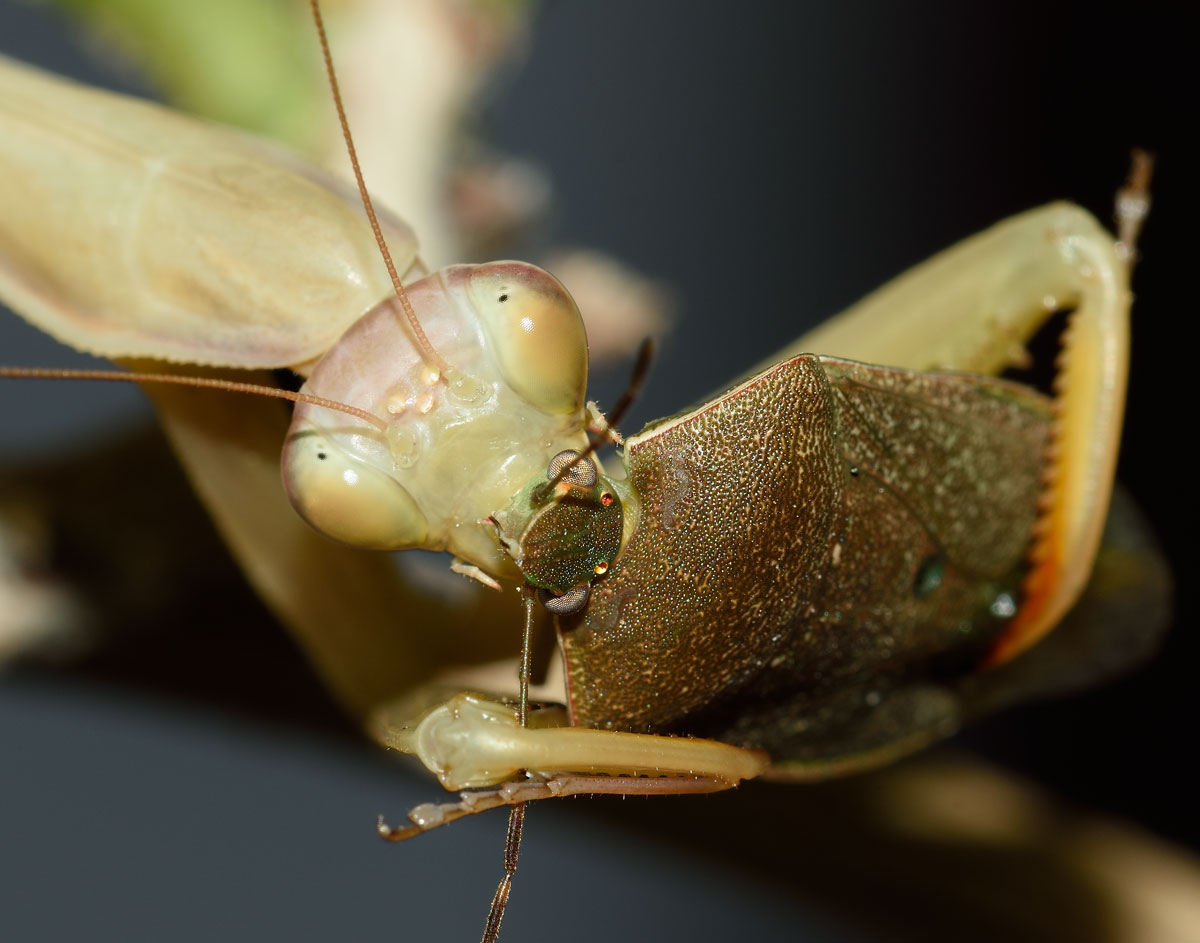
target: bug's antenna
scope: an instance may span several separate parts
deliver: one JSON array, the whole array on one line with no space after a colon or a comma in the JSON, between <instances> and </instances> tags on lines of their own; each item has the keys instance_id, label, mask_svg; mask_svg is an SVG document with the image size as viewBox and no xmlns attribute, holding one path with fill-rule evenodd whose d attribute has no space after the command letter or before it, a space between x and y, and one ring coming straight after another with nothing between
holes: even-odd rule
<instances>
[{"instance_id":1,"label":"bug's antenna","mask_svg":"<svg viewBox=\"0 0 1200 943\"><path fill-rule=\"evenodd\" d=\"M504 857L504 875L497 888L490 907L481 943L494 943L498 938L501 923L506 907L511 888L512 879L516 871L523 829L526 803L522 802L511 806L506 834ZM527 727L529 690L531 671L535 596L530 588L524 587L525 619L522 638L522 652L519 670L519 685L518 718L522 728Z\"/></svg>"},{"instance_id":2,"label":"bug's antenna","mask_svg":"<svg viewBox=\"0 0 1200 943\"><path fill-rule=\"evenodd\" d=\"M589 442L584 451L565 465L539 489L535 496L535 500L542 501L549 495L557 484L569 475L574 468L600 448L607 439L607 430L615 426L624 416L636 400L649 369L654 353L654 341L648 337L640 345L630 379L625 390L606 418L606 429L589 435Z\"/></svg>"},{"instance_id":3,"label":"bug's antenna","mask_svg":"<svg viewBox=\"0 0 1200 943\"><path fill-rule=\"evenodd\" d=\"M381 431L387 432L387 423L375 415L355 406L307 393L298 393L256 383L242 383L236 380L221 380L210 377L194 377L171 373L133 373L123 370L66 370L55 367L0 367L0 376L16 380L111 380L121 383L156 384L160 386L189 386L205 390L222 390L228 393L247 393L253 396L264 396L333 409L369 423Z\"/></svg>"},{"instance_id":4,"label":"bug's antenna","mask_svg":"<svg viewBox=\"0 0 1200 943\"><path fill-rule=\"evenodd\" d=\"M394 289L416 341L427 361L435 365L444 376L454 370L435 350L421 326L396 270L388 247L380 227L363 177L339 88L326 31L318 0L309 0L333 99L361 199Z\"/></svg>"}]
</instances>

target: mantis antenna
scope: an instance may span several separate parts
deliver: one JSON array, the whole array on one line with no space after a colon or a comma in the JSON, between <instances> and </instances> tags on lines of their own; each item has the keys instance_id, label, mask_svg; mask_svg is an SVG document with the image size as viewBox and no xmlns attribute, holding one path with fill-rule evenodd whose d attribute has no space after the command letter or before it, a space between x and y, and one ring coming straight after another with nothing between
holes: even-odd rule
<instances>
[{"instance_id":1,"label":"mantis antenna","mask_svg":"<svg viewBox=\"0 0 1200 943\"><path fill-rule=\"evenodd\" d=\"M435 350L421 326L396 270L388 247L379 225L361 170L337 80L325 27L318 0L309 0L333 99L349 157L362 202L395 292L419 348L428 362L437 367L443 376L455 373L453 369Z\"/></svg>"},{"instance_id":2,"label":"mantis antenna","mask_svg":"<svg viewBox=\"0 0 1200 943\"><path fill-rule=\"evenodd\" d=\"M365 410L340 402L311 395L258 384L212 378L158 373L137 373L122 371L44 368L0 367L0 378L94 380L183 386L262 396L287 400L298 403L306 403L338 411L366 421L382 431L386 431L388 425L385 421Z\"/></svg>"}]
</instances>

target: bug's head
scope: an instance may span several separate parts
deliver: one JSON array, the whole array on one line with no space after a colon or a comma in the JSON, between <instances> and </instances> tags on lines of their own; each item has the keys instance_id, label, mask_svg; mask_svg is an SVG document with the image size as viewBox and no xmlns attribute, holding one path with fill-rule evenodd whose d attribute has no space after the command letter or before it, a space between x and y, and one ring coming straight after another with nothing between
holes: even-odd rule
<instances>
[{"instance_id":1,"label":"bug's head","mask_svg":"<svg viewBox=\"0 0 1200 943\"><path fill-rule=\"evenodd\" d=\"M619 549L624 525L622 503L612 482L600 473L592 459L567 449L552 458L544 476L535 477L520 490L507 510L494 514L490 519L496 528L500 544L512 558L529 584L538 588L540 598L550 611L565 615L580 610L586 602L591 581L606 574Z\"/></svg>"}]
</instances>

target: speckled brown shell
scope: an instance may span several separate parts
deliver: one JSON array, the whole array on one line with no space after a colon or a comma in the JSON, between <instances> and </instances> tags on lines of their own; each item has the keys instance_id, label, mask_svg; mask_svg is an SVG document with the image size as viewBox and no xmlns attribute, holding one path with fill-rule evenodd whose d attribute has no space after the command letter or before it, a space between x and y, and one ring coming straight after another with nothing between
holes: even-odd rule
<instances>
[{"instance_id":1,"label":"speckled brown shell","mask_svg":"<svg viewBox=\"0 0 1200 943\"><path fill-rule=\"evenodd\" d=\"M804 749L795 744L847 690L876 705L903 679L961 669L1003 623L991 613L999 594L1016 589L1036 512L1050 415L1045 399L1012 383L954 374L923 374L804 355L774 366L698 410L630 438L625 462L642 507L635 531L580 617L562 623L570 706L577 724L639 731L679 729L793 754Z\"/></svg>"}]
</instances>

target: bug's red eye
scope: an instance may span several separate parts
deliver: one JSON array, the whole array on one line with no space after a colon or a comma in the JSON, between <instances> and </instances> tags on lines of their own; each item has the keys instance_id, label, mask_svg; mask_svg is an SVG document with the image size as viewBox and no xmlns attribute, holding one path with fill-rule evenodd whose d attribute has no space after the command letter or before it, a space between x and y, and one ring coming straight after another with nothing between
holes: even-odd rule
<instances>
[{"instance_id":1,"label":"bug's red eye","mask_svg":"<svg viewBox=\"0 0 1200 943\"><path fill-rule=\"evenodd\" d=\"M608 507L613 504L614 498L610 492L605 492L601 494L600 500L603 507Z\"/></svg>"}]
</instances>

